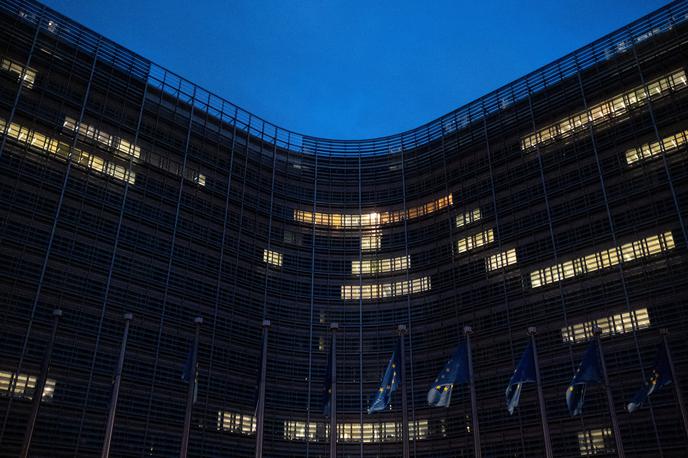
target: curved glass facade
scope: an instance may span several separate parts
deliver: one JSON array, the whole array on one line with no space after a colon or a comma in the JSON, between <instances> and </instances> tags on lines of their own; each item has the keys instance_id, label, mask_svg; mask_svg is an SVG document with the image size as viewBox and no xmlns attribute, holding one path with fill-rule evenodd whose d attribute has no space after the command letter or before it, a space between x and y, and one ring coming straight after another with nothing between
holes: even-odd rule
<instances>
[{"instance_id":1,"label":"curved glass facade","mask_svg":"<svg viewBox=\"0 0 688 458\"><path fill-rule=\"evenodd\" d=\"M601 328L607 366L626 453L633 456L684 456L686 439L671 389L653 396L652 405L629 416L623 409L652 363L659 328L668 328L678 377L688 386L687 297L688 131L688 1L679 1L418 129L385 138L357 141L319 139L276 127L39 4L26 1L2 0L0 4L0 321L0 456L18 456L55 308L63 310L31 449L36 456L99 456L126 312L133 313L112 445L113 457L176 456L180 450L187 386L180 378L194 334L194 317L201 315L198 388L189 441L191 456L253 457L255 445L255 394L261 356L262 320L270 319L267 359L264 454L271 457L328 456L328 419L322 415L322 394L328 355L330 322L339 322L337 354L338 456L401 456L400 397L396 393L390 411L368 415L366 410L395 344L397 325L406 325L406 376L412 457L474 456L469 388L455 386L451 408L428 408L426 392L470 324L483 457L544 456L535 388L525 388L515 415L507 413L503 391L528 340L527 327L537 325L540 366L555 457L616 455L603 388L590 388L583 417L570 418L563 397L595 324Z\"/></svg>"}]
</instances>

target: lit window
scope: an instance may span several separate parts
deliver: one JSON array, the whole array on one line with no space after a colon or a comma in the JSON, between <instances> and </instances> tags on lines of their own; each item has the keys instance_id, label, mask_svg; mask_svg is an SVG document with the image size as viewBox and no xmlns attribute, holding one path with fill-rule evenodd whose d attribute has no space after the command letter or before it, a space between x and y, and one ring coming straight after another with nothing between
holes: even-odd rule
<instances>
[{"instance_id":1,"label":"lit window","mask_svg":"<svg viewBox=\"0 0 688 458\"><path fill-rule=\"evenodd\" d=\"M344 300L359 300L357 299L367 300L391 297L413 294L431 290L430 276L406 281L402 281L390 283L355 285L341 285L341 298Z\"/></svg>"},{"instance_id":2,"label":"lit window","mask_svg":"<svg viewBox=\"0 0 688 458\"><path fill-rule=\"evenodd\" d=\"M381 242L382 236L381 231L375 230L364 232L361 237L361 250L366 252L379 250L381 247Z\"/></svg>"},{"instance_id":3,"label":"lit window","mask_svg":"<svg viewBox=\"0 0 688 458\"><path fill-rule=\"evenodd\" d=\"M660 156L663 148L665 153L670 153L675 151L680 147L687 143L688 130L685 130L664 138L660 141L644 144L635 148L628 149L625 154L626 160L629 165L639 161Z\"/></svg>"},{"instance_id":4,"label":"lit window","mask_svg":"<svg viewBox=\"0 0 688 458\"><path fill-rule=\"evenodd\" d=\"M464 212L456 217L456 227L459 228L469 225L477 221L481 220L482 216L481 213L480 208L476 208L469 211Z\"/></svg>"},{"instance_id":5,"label":"lit window","mask_svg":"<svg viewBox=\"0 0 688 458\"><path fill-rule=\"evenodd\" d=\"M78 131L81 136L95 141L107 147L114 147L116 151L120 152L138 159L141 152L140 147L122 138L115 137L91 125L81 122L77 130L77 121L73 118L66 116L63 123L63 127L68 130L74 132Z\"/></svg>"},{"instance_id":6,"label":"lit window","mask_svg":"<svg viewBox=\"0 0 688 458\"><path fill-rule=\"evenodd\" d=\"M197 184L201 186L205 186L206 182L206 178L204 174L196 173L194 173L194 179L193 181Z\"/></svg>"},{"instance_id":7,"label":"lit window","mask_svg":"<svg viewBox=\"0 0 688 458\"><path fill-rule=\"evenodd\" d=\"M509 250L492 255L485 259L486 267L486 271L492 271L506 267L517 263L517 257L515 249L509 249Z\"/></svg>"},{"instance_id":8,"label":"lit window","mask_svg":"<svg viewBox=\"0 0 688 458\"><path fill-rule=\"evenodd\" d=\"M228 411L218 411L218 420L217 427L218 431L225 431L242 434L243 435L253 435L256 431L256 418L252 415L244 414Z\"/></svg>"},{"instance_id":9,"label":"lit window","mask_svg":"<svg viewBox=\"0 0 688 458\"><path fill-rule=\"evenodd\" d=\"M10 394L11 381L13 373L0 370L0 395L26 399L32 399L36 387L37 377L32 375L24 374L19 374L16 379L14 391ZM46 381L41 400L49 400L53 398L56 385L56 380L48 378Z\"/></svg>"},{"instance_id":10,"label":"lit window","mask_svg":"<svg viewBox=\"0 0 688 458\"><path fill-rule=\"evenodd\" d=\"M571 325L561 329L561 333L563 342L577 343L589 340L594 337L593 331L596 325L601 331L601 336L607 336L628 333L636 330L649 328L651 324L647 308L643 308L629 312L625 312L605 317L595 320Z\"/></svg>"},{"instance_id":11,"label":"lit window","mask_svg":"<svg viewBox=\"0 0 688 458\"><path fill-rule=\"evenodd\" d=\"M457 241L457 249L459 253L467 252L467 251L482 247L494 241L494 234L492 228L487 230L461 239Z\"/></svg>"},{"instance_id":12,"label":"lit window","mask_svg":"<svg viewBox=\"0 0 688 458\"><path fill-rule=\"evenodd\" d=\"M356 275L367 274L373 274L405 270L409 268L410 262L409 256L403 256L394 258L357 261L352 261L352 274Z\"/></svg>"},{"instance_id":13,"label":"lit window","mask_svg":"<svg viewBox=\"0 0 688 458\"><path fill-rule=\"evenodd\" d=\"M119 138L116 143L116 149L126 155L128 155L138 159L140 156L141 151L139 146L133 144L123 138Z\"/></svg>"},{"instance_id":14,"label":"lit window","mask_svg":"<svg viewBox=\"0 0 688 458\"><path fill-rule=\"evenodd\" d=\"M401 423L391 422L367 423L337 423L337 442L372 443L401 441L402 437ZM296 440L323 441L329 440L329 423L284 420L283 437L287 440ZM408 422L410 440L418 440L427 439L429 432L428 420L418 420Z\"/></svg>"},{"instance_id":15,"label":"lit window","mask_svg":"<svg viewBox=\"0 0 688 458\"><path fill-rule=\"evenodd\" d=\"M587 111L581 112L543 128L530 135L523 137L521 141L521 150L527 150L540 144L544 144L567 137L589 124L597 125L626 113L630 107L646 104L648 98L655 99L674 90L679 90L686 87L686 74L682 68L672 73L651 82L645 87L636 88L618 95L612 98L590 107Z\"/></svg>"},{"instance_id":16,"label":"lit window","mask_svg":"<svg viewBox=\"0 0 688 458\"><path fill-rule=\"evenodd\" d=\"M339 214L294 210L294 220L303 223L327 226L338 228L375 227L380 225L400 222L406 219L412 219L424 216L452 205L453 201L452 194L443 197L411 209L387 212L360 214Z\"/></svg>"},{"instance_id":17,"label":"lit window","mask_svg":"<svg viewBox=\"0 0 688 458\"><path fill-rule=\"evenodd\" d=\"M18 81L21 81L23 85L29 89L33 88L34 83L36 78L37 72L31 68L25 67L15 62L8 60L10 59L3 58L0 62L0 69L7 71L14 74L18 76Z\"/></svg>"},{"instance_id":18,"label":"lit window","mask_svg":"<svg viewBox=\"0 0 688 458\"><path fill-rule=\"evenodd\" d=\"M4 131L7 128L7 136L16 140L23 142L27 142L32 148L46 152L66 160L70 155L70 147L65 143L49 137L39 132L30 130L16 123L11 123L8 128L4 119L0 119L0 131ZM125 167L115 164L95 155L89 153L78 148L73 148L71 151L71 157L74 164L80 167L90 169L99 173L111 176L119 180L129 182L131 185L135 183L135 173L128 171ZM64 125L67 125L67 118Z\"/></svg>"},{"instance_id":19,"label":"lit window","mask_svg":"<svg viewBox=\"0 0 688 458\"><path fill-rule=\"evenodd\" d=\"M578 439L580 456L590 456L600 454L607 454L615 452L613 436L610 428L583 431L578 433Z\"/></svg>"},{"instance_id":20,"label":"lit window","mask_svg":"<svg viewBox=\"0 0 688 458\"><path fill-rule=\"evenodd\" d=\"M278 267L282 266L283 259L283 255L280 253L266 249L264 249L263 258L263 262Z\"/></svg>"},{"instance_id":21,"label":"lit window","mask_svg":"<svg viewBox=\"0 0 688 458\"><path fill-rule=\"evenodd\" d=\"M668 251L675 247L672 233L669 231L664 233L647 237L642 239L624 244L619 247L607 249L535 271L530 273L531 286L535 288L560 281L580 275L604 269L618 265L621 261L627 262Z\"/></svg>"}]
</instances>

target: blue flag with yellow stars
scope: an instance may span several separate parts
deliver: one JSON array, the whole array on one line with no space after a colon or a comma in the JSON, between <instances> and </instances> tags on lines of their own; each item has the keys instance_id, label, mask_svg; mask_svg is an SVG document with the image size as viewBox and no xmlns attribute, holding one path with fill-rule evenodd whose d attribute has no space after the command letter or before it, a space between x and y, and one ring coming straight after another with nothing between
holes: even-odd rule
<instances>
[{"instance_id":1,"label":"blue flag with yellow stars","mask_svg":"<svg viewBox=\"0 0 688 458\"><path fill-rule=\"evenodd\" d=\"M641 389L637 392L632 400L628 403L627 408L628 412L631 413L640 408L648 399L651 394L665 386L672 383L672 378L671 371L665 345L661 342L657 349L657 353L654 366L652 369L647 381Z\"/></svg>"},{"instance_id":2,"label":"blue flag with yellow stars","mask_svg":"<svg viewBox=\"0 0 688 458\"><path fill-rule=\"evenodd\" d=\"M399 363L400 347L401 339L397 343L396 348L388 364L377 391L371 400L368 410L368 414L369 414L387 409L391 401L391 395L396 391L401 380Z\"/></svg>"},{"instance_id":3,"label":"blue flag with yellow stars","mask_svg":"<svg viewBox=\"0 0 688 458\"><path fill-rule=\"evenodd\" d=\"M430 406L439 407L449 407L453 388L455 384L465 384L469 383L469 373L467 347L465 343L461 343L456 349L450 360L446 364L433 383L427 394L427 401Z\"/></svg>"},{"instance_id":4,"label":"blue flag with yellow stars","mask_svg":"<svg viewBox=\"0 0 688 458\"><path fill-rule=\"evenodd\" d=\"M510 380L506 390L506 395L507 409L511 415L519 403L523 383L532 383L536 381L535 363L532 342L529 342Z\"/></svg>"},{"instance_id":5,"label":"blue flag with yellow stars","mask_svg":"<svg viewBox=\"0 0 688 458\"><path fill-rule=\"evenodd\" d=\"M566 400L569 411L572 416L580 415L582 411L587 384L599 384L603 381L598 342L596 339L591 341L575 374L566 392Z\"/></svg>"},{"instance_id":6,"label":"blue flag with yellow stars","mask_svg":"<svg viewBox=\"0 0 688 458\"><path fill-rule=\"evenodd\" d=\"M330 415L331 404L332 390L332 369L333 349L332 342L331 340L330 349L328 355L327 367L327 371L325 375L323 390L323 412L324 416L329 417Z\"/></svg>"}]
</instances>

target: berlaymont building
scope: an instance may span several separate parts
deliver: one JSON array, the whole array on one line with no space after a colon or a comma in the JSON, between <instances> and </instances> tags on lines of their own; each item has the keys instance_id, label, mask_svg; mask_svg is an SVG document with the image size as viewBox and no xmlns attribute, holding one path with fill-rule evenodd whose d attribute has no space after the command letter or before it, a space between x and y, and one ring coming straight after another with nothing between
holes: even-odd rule
<instances>
[{"instance_id":1,"label":"berlaymont building","mask_svg":"<svg viewBox=\"0 0 688 458\"><path fill-rule=\"evenodd\" d=\"M440 118L403 133L367 140L335 140L300 134L278 127L48 8L29 0L0 0L0 456L5 457L473 457L688 457L684 401L688 378L688 1L676 1ZM469 379L456 381L449 407L430 406L428 393L457 346L468 344ZM594 349L601 378L588 384L582 413L567 410L567 389ZM522 386L519 406L510 415L504 398L508 382L535 343L537 378ZM631 414L627 403L644 384L656 390Z\"/></svg>"}]
</instances>

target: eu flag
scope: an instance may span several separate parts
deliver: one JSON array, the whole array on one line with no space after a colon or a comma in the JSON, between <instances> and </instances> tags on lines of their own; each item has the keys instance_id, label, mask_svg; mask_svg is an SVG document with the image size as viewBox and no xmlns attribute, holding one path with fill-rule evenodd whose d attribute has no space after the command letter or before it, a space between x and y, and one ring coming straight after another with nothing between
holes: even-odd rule
<instances>
[{"instance_id":1,"label":"eu flag","mask_svg":"<svg viewBox=\"0 0 688 458\"><path fill-rule=\"evenodd\" d=\"M331 341L330 348L328 355L327 370L325 377L323 389L323 413L327 418L330 414L331 405L332 387L333 380L332 379L332 369L333 351L334 349Z\"/></svg>"},{"instance_id":2,"label":"eu flag","mask_svg":"<svg viewBox=\"0 0 688 458\"><path fill-rule=\"evenodd\" d=\"M385 410L389 405L391 400L391 396L397 389L400 382L399 361L401 338L397 343L395 351L394 351L381 380L378 390L371 400L368 410L368 414Z\"/></svg>"},{"instance_id":3,"label":"eu flag","mask_svg":"<svg viewBox=\"0 0 688 458\"><path fill-rule=\"evenodd\" d=\"M449 407L453 388L455 384L464 384L469 383L469 373L468 362L467 345L462 342L456 349L450 360L446 364L433 383L427 394L427 401L430 406L439 407Z\"/></svg>"},{"instance_id":4,"label":"eu flag","mask_svg":"<svg viewBox=\"0 0 688 458\"><path fill-rule=\"evenodd\" d=\"M511 415L519 403L522 386L525 383L532 383L536 381L535 363L532 342L529 342L510 380L506 390L506 395L507 409Z\"/></svg>"},{"instance_id":5,"label":"eu flag","mask_svg":"<svg viewBox=\"0 0 688 458\"><path fill-rule=\"evenodd\" d=\"M628 403L627 408L628 412L631 413L640 408L648 399L651 394L665 386L672 383L672 376L668 356L666 352L666 346L661 342L658 347L655 362L647 381L635 395L633 399Z\"/></svg>"},{"instance_id":6,"label":"eu flag","mask_svg":"<svg viewBox=\"0 0 688 458\"><path fill-rule=\"evenodd\" d=\"M587 384L601 384L603 379L600 358L599 346L596 339L591 341L575 374L566 392L566 400L569 411L572 416L581 415Z\"/></svg>"}]
</instances>

